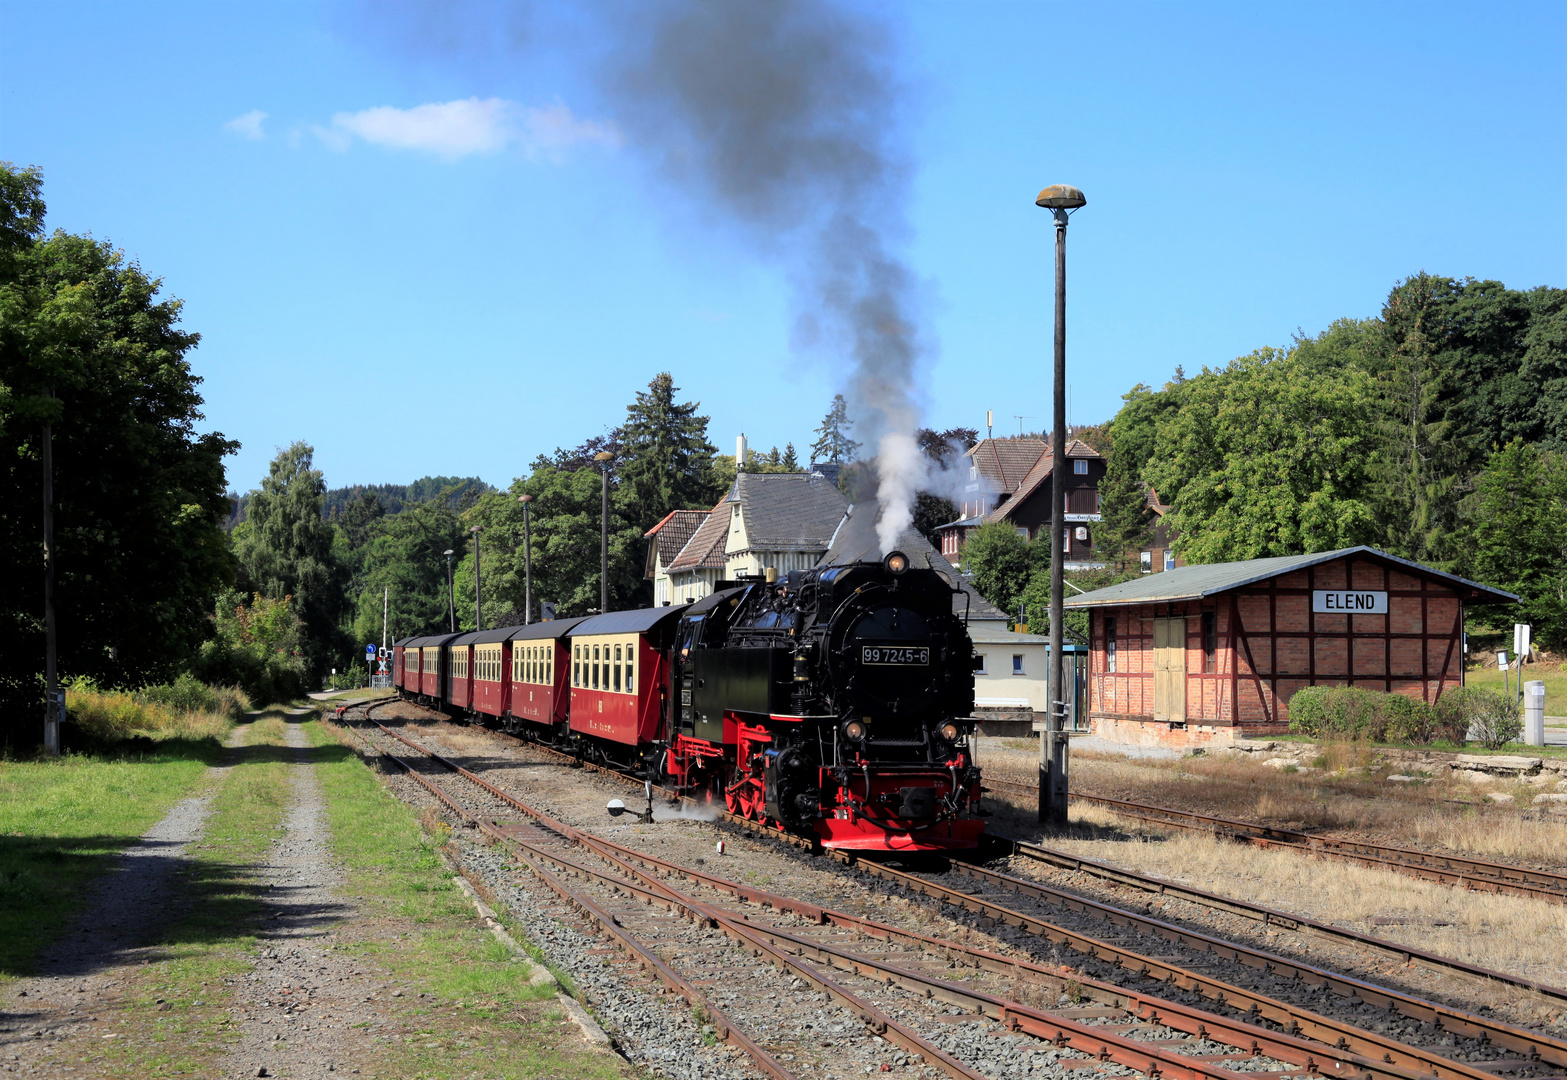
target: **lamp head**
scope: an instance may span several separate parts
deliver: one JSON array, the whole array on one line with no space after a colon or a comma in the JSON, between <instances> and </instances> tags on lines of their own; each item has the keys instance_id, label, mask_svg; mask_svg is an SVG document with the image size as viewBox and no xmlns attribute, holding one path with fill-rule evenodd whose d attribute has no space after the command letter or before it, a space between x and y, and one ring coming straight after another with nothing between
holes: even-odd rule
<instances>
[{"instance_id":1,"label":"lamp head","mask_svg":"<svg viewBox=\"0 0 1567 1080\"><path fill-rule=\"evenodd\" d=\"M454 549L446 549L443 553L446 557L450 558L455 554Z\"/></svg>"},{"instance_id":2,"label":"lamp head","mask_svg":"<svg viewBox=\"0 0 1567 1080\"><path fill-rule=\"evenodd\" d=\"M601 451L594 455L593 460L602 465L612 460L614 455L607 451Z\"/></svg>"},{"instance_id":3,"label":"lamp head","mask_svg":"<svg viewBox=\"0 0 1567 1080\"><path fill-rule=\"evenodd\" d=\"M1086 199L1081 190L1069 185L1051 185L1042 190L1036 198L1036 206L1053 210L1074 210L1086 206Z\"/></svg>"},{"instance_id":4,"label":"lamp head","mask_svg":"<svg viewBox=\"0 0 1567 1080\"><path fill-rule=\"evenodd\" d=\"M476 534L480 533L482 530L482 526L476 525L471 527L469 531Z\"/></svg>"},{"instance_id":5,"label":"lamp head","mask_svg":"<svg viewBox=\"0 0 1567 1080\"><path fill-rule=\"evenodd\" d=\"M519 495L518 499L519 503L526 504L530 503L535 498L530 494L525 494Z\"/></svg>"}]
</instances>

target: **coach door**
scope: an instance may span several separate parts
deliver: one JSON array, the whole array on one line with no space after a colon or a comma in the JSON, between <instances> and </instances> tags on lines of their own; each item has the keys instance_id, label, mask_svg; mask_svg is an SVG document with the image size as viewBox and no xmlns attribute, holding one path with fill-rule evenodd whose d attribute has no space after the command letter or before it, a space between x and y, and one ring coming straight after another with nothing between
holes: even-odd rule
<instances>
[{"instance_id":1,"label":"coach door","mask_svg":"<svg viewBox=\"0 0 1567 1080\"><path fill-rule=\"evenodd\" d=\"M1186 665L1186 620L1182 618L1154 619L1154 719L1181 722L1185 721Z\"/></svg>"}]
</instances>

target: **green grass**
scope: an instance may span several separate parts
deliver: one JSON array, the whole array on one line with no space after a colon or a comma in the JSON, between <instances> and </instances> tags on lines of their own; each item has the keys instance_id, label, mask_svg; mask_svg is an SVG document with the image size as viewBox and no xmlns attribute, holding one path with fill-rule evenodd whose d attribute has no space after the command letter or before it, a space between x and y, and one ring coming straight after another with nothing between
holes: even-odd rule
<instances>
[{"instance_id":1,"label":"green grass","mask_svg":"<svg viewBox=\"0 0 1567 1080\"><path fill-rule=\"evenodd\" d=\"M391 1074L408 1077L516 1077L605 1078L625 1075L619 1059L582 1050L573 1026L560 1027L561 1011L553 1001L554 987L529 985L529 969L480 927L471 904L440 859L433 839L423 833L413 808L393 796L356 757L350 757L327 726L312 722L306 729L313 745L341 749L342 755L323 763L318 773L328 798L333 853L348 872L346 890L361 901L361 917L382 928L354 946L367 959L431 997L408 1000L406 1022L420 1037L392 1049Z\"/></svg>"},{"instance_id":2,"label":"green grass","mask_svg":"<svg viewBox=\"0 0 1567 1080\"><path fill-rule=\"evenodd\" d=\"M0 978L26 973L41 950L55 940L80 908L87 883L104 871L115 854L132 845L179 800L198 791L208 766L217 760L223 750L210 740L167 740L151 748L117 754L68 754L55 760L0 761Z\"/></svg>"},{"instance_id":3,"label":"green grass","mask_svg":"<svg viewBox=\"0 0 1567 1080\"><path fill-rule=\"evenodd\" d=\"M1544 681L1546 692L1545 711L1547 715L1567 716L1567 665L1553 663L1525 664L1521 674L1525 681ZM1517 694L1519 672L1515 670L1504 673L1494 668L1477 668L1466 671L1465 679L1466 685L1502 691L1505 673L1508 688L1513 694Z\"/></svg>"}]
</instances>

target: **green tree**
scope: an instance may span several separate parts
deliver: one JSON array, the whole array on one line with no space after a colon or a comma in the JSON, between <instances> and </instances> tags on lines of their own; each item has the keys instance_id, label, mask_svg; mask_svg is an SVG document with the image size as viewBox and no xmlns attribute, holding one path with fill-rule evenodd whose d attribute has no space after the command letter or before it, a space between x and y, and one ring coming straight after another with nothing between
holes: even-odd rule
<instances>
[{"instance_id":1,"label":"green tree","mask_svg":"<svg viewBox=\"0 0 1567 1080\"><path fill-rule=\"evenodd\" d=\"M969 535L964 545L962 568L982 597L1015 618L1019 602L1034 573L1043 563L1048 574L1048 552L1038 550L1012 525L1002 522L992 522L981 526Z\"/></svg>"},{"instance_id":2,"label":"green tree","mask_svg":"<svg viewBox=\"0 0 1567 1080\"><path fill-rule=\"evenodd\" d=\"M445 549L461 553L465 540L457 512L439 493L427 501L408 506L402 513L375 518L364 545L347 553L353 567L353 584L349 594L352 604L351 657L356 657L363 644L381 642L384 600L388 635L392 641L417 634L440 632L448 627L448 604Z\"/></svg>"},{"instance_id":3,"label":"green tree","mask_svg":"<svg viewBox=\"0 0 1567 1080\"><path fill-rule=\"evenodd\" d=\"M233 563L220 523L228 512L222 460L238 446L218 433L197 433L202 400L187 358L200 336L180 328L181 302L158 297L162 284L106 242L60 232L45 237L41 173L0 163L0 557L10 574L0 599L0 725L21 725L30 739L41 714L43 651L41 516L41 432L46 421L52 428L58 638L61 673L116 685L169 681L189 662L207 630L213 596L233 579ZM16 727L2 726L0 739L20 737Z\"/></svg>"},{"instance_id":4,"label":"green tree","mask_svg":"<svg viewBox=\"0 0 1567 1080\"><path fill-rule=\"evenodd\" d=\"M836 394L833 399L832 404L822 423L815 431L817 438L811 447L812 462L829 463L847 463L854 460L860 444L849 437L854 423L849 417L846 400L842 394Z\"/></svg>"},{"instance_id":5,"label":"green tree","mask_svg":"<svg viewBox=\"0 0 1567 1080\"><path fill-rule=\"evenodd\" d=\"M1140 383L1123 396L1123 405L1097 447L1106 458L1106 472L1099 485L1099 501L1102 520L1094 532L1096 554L1125 568L1150 544L1156 519L1148 505L1149 486L1143 474L1157 450L1160 423L1179 413L1185 381L1168 383L1160 393Z\"/></svg>"},{"instance_id":6,"label":"green tree","mask_svg":"<svg viewBox=\"0 0 1567 1080\"><path fill-rule=\"evenodd\" d=\"M1369 421L1373 403L1370 379L1358 371L1304 377L1291 356L1269 347L1236 360L1221 370L1208 370L1180 385L1181 407L1157 425L1158 452L1144 466L1144 477L1174 508L1167 519L1179 538L1178 548L1189 562L1216 562L1330 550L1367 541L1375 532L1368 459L1374 447Z\"/></svg>"},{"instance_id":7,"label":"green tree","mask_svg":"<svg viewBox=\"0 0 1567 1080\"><path fill-rule=\"evenodd\" d=\"M805 470L799 465L792 443L788 445L782 454L775 445L766 452L748 449L744 472L771 474L800 473Z\"/></svg>"},{"instance_id":8,"label":"green tree","mask_svg":"<svg viewBox=\"0 0 1567 1080\"><path fill-rule=\"evenodd\" d=\"M713 459L717 448L707 440L708 417L697 414L698 402L677 403L678 389L667 371L656 376L628 408L626 421L621 429L622 444L615 467L618 491L630 520L646 529L656 524L675 509L709 508L720 493L714 482Z\"/></svg>"},{"instance_id":9,"label":"green tree","mask_svg":"<svg viewBox=\"0 0 1567 1080\"><path fill-rule=\"evenodd\" d=\"M321 514L326 486L321 471L313 468L313 449L305 442L296 442L277 455L259 489L250 493L248 520L236 528L233 535L244 588L273 600L290 597L306 629L304 652L313 674L321 673L341 647L337 622L343 607L342 569L334 555L334 530Z\"/></svg>"},{"instance_id":10,"label":"green tree","mask_svg":"<svg viewBox=\"0 0 1567 1080\"><path fill-rule=\"evenodd\" d=\"M1531 623L1533 640L1551 651L1567 648L1567 457L1538 449L1517 438L1494 454L1480 477L1468 511L1470 522L1463 534L1463 571L1470 577L1521 596L1519 604L1502 607L1477 606L1472 612L1477 619L1504 625L1515 621Z\"/></svg>"}]
</instances>

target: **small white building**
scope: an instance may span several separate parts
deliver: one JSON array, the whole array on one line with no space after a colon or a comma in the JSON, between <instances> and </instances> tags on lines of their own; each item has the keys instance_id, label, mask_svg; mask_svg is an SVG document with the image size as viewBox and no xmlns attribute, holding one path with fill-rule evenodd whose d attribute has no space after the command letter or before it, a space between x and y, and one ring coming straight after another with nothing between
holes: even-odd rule
<instances>
[{"instance_id":1,"label":"small white building","mask_svg":"<svg viewBox=\"0 0 1567 1080\"><path fill-rule=\"evenodd\" d=\"M974 621L969 624L969 634L984 665L975 671L975 714L986 726L988 734L1029 734L1036 714L1042 718L1047 712L1049 639L1044 636L1010 631L1005 623ZM999 724L1018 725L1018 730L995 730Z\"/></svg>"}]
</instances>

